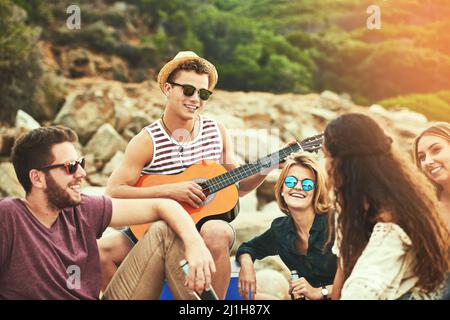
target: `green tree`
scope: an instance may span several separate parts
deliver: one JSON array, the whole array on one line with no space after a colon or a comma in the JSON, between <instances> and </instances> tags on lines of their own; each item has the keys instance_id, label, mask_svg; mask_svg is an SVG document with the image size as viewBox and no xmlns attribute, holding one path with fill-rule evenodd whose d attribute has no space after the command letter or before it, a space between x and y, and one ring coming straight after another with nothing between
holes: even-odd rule
<instances>
[{"instance_id":1,"label":"green tree","mask_svg":"<svg viewBox=\"0 0 450 320\"><path fill-rule=\"evenodd\" d=\"M30 27L25 24L27 16L25 11L12 3L10 0L0 0L0 108L2 111L0 114L0 120L5 121L12 122L18 109L22 109L32 113L35 106L33 99L37 82L41 75L42 71L39 64L39 58L37 48L37 41L40 33L39 29Z\"/></svg>"}]
</instances>

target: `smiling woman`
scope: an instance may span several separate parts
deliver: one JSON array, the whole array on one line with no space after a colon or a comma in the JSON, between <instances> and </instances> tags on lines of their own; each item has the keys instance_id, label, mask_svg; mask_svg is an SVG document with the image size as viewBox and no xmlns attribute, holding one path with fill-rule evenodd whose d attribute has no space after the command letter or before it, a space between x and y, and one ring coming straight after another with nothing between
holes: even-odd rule
<instances>
[{"instance_id":1,"label":"smiling woman","mask_svg":"<svg viewBox=\"0 0 450 320\"><path fill-rule=\"evenodd\" d=\"M443 207L444 213L447 219L447 224L450 228L450 124L446 122L439 122L434 124L425 130L415 139L414 148L414 159L418 168L422 170L429 179L436 187L438 197Z\"/></svg>"},{"instance_id":2,"label":"smiling woman","mask_svg":"<svg viewBox=\"0 0 450 320\"><path fill-rule=\"evenodd\" d=\"M291 281L290 294L300 295L313 300L324 299L331 293L333 280L336 270L336 258L331 252L332 243L328 242L329 236L329 228L327 222L330 212L330 207L324 171L311 155L302 153L291 156L286 162L275 187L275 196L280 209L287 216L275 219L270 228L262 234L240 245L236 254L236 259L241 263L241 269L239 275L239 292L247 300L251 291L252 297L259 298L256 289L256 279L253 261L277 254L291 271L297 271L299 279Z\"/></svg>"}]
</instances>

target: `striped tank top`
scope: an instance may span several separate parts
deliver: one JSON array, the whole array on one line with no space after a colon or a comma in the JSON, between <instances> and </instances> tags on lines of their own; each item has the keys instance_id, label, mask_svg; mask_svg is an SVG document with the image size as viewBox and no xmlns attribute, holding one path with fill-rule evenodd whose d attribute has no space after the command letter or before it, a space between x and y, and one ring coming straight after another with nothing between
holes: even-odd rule
<instances>
[{"instance_id":1,"label":"striped tank top","mask_svg":"<svg viewBox=\"0 0 450 320\"><path fill-rule=\"evenodd\" d=\"M207 117L199 116L201 126L199 132L193 141L178 142L165 131L159 119L144 128L152 136L153 144L153 158L151 162L145 165L141 172L141 175L154 174L177 174L183 172L185 169L201 160L213 160L220 163L223 147L221 134L217 122ZM175 130L172 135L176 136L178 131L182 131L186 134L186 130Z\"/></svg>"}]
</instances>

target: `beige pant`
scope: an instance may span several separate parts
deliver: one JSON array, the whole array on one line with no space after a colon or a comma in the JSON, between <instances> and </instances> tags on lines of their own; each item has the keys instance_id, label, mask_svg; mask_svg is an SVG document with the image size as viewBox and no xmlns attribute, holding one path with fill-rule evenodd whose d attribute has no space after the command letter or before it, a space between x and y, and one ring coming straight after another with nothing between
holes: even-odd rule
<instances>
[{"instance_id":1,"label":"beige pant","mask_svg":"<svg viewBox=\"0 0 450 320\"><path fill-rule=\"evenodd\" d=\"M152 224L144 236L134 247L120 266L106 289L102 298L109 300L126 300L130 299L141 300L158 300L161 293L165 279L167 279L168 284L175 299L196 299L189 289L184 286L185 281L185 277L179 265L179 261L184 259L184 247L181 240L177 237L171 228L162 220Z\"/></svg>"}]
</instances>

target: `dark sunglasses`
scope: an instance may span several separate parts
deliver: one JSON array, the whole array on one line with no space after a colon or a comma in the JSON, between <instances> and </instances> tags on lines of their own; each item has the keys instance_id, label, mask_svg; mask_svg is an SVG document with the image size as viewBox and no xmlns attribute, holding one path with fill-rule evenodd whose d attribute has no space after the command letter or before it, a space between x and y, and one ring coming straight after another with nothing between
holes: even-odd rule
<instances>
[{"instance_id":1,"label":"dark sunglasses","mask_svg":"<svg viewBox=\"0 0 450 320\"><path fill-rule=\"evenodd\" d=\"M315 186L315 182L312 180L307 178L300 181L301 182L302 190L307 191L311 191ZM287 176L284 180L285 185L289 188L293 188L298 184L299 180L294 176Z\"/></svg>"},{"instance_id":2,"label":"dark sunglasses","mask_svg":"<svg viewBox=\"0 0 450 320\"><path fill-rule=\"evenodd\" d=\"M72 174L76 173L78 169L78 165L80 165L84 170L85 166L85 158L80 158L79 160L69 161L63 162L65 163L49 165L41 167L40 170L47 170L55 168L64 167L66 171L68 174Z\"/></svg>"},{"instance_id":3,"label":"dark sunglasses","mask_svg":"<svg viewBox=\"0 0 450 320\"><path fill-rule=\"evenodd\" d=\"M206 89L196 89L194 86L186 84L180 84L173 82L168 82L169 84L174 85L181 86L183 90L183 94L186 96L190 97L194 95L196 91L198 91L200 99L204 100L204 101L208 100L212 92Z\"/></svg>"}]
</instances>

